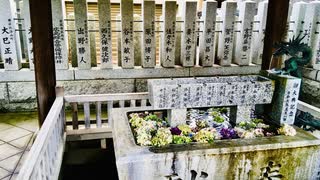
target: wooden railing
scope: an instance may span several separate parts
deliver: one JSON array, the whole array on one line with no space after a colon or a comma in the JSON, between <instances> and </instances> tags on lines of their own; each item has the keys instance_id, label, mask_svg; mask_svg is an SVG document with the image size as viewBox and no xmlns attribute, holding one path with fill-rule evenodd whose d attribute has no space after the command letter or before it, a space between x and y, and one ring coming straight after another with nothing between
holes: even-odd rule
<instances>
[{"instance_id":1,"label":"wooden railing","mask_svg":"<svg viewBox=\"0 0 320 180\"><path fill-rule=\"evenodd\" d=\"M63 156L65 144L65 129L64 121L65 117L64 106L64 102L63 97L57 97L43 125L38 133L34 143L22 167L18 176L18 180L43 180L47 179L49 180L58 179L59 174Z\"/></svg>"},{"instance_id":2,"label":"wooden railing","mask_svg":"<svg viewBox=\"0 0 320 180\"><path fill-rule=\"evenodd\" d=\"M125 94L107 94L87 95L65 96L65 102L71 105L72 117L71 125L68 125L69 122L67 120L67 140L69 141L82 140L95 139L112 138L112 117L109 116L113 108L116 107L122 108L125 107L144 107L149 105L147 93L127 93ZM83 121L79 121L79 105L83 112ZM95 118L91 119L91 114L90 108L95 108ZM103 117L102 114L107 114L107 117Z\"/></svg>"}]
</instances>

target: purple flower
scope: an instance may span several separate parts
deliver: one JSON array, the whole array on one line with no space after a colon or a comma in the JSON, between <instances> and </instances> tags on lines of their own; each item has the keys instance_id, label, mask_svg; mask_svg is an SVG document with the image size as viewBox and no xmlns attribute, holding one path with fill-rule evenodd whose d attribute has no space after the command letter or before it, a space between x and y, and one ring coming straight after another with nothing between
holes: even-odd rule
<instances>
[{"instance_id":1,"label":"purple flower","mask_svg":"<svg viewBox=\"0 0 320 180\"><path fill-rule=\"evenodd\" d=\"M220 131L220 133L222 137L222 139L230 139L237 138L237 134L235 130L233 129L226 128L222 128Z\"/></svg>"},{"instance_id":2,"label":"purple flower","mask_svg":"<svg viewBox=\"0 0 320 180\"><path fill-rule=\"evenodd\" d=\"M170 129L172 135L180 135L182 131L177 127L174 127Z\"/></svg>"}]
</instances>

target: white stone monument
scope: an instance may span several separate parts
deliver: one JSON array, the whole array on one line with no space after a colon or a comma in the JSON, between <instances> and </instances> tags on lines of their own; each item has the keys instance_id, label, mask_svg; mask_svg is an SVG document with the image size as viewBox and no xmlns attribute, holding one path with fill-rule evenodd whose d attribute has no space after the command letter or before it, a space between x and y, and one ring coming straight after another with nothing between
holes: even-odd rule
<instances>
[{"instance_id":1,"label":"white stone monument","mask_svg":"<svg viewBox=\"0 0 320 180\"><path fill-rule=\"evenodd\" d=\"M155 67L156 63L156 49L155 28L155 1L153 0L143 0L142 7L143 27L142 43L141 50L142 56L141 63L142 67L147 68L151 68Z\"/></svg>"},{"instance_id":2,"label":"white stone monument","mask_svg":"<svg viewBox=\"0 0 320 180\"><path fill-rule=\"evenodd\" d=\"M204 23L203 26L202 31L203 31L200 35L200 45L199 64L202 66L211 66L214 64L215 54L215 42L216 44L215 37L215 30L216 20L217 2L213 0L208 0L204 2L203 3L203 7L202 14Z\"/></svg>"},{"instance_id":3,"label":"white stone monument","mask_svg":"<svg viewBox=\"0 0 320 180\"><path fill-rule=\"evenodd\" d=\"M275 80L275 86L276 84L275 91L273 101L271 105L271 109L269 113L272 120L278 124L294 124L295 117L297 109L299 95L301 82L301 79L292 76L284 75L279 75L269 74L268 78Z\"/></svg>"},{"instance_id":4,"label":"white stone monument","mask_svg":"<svg viewBox=\"0 0 320 180\"><path fill-rule=\"evenodd\" d=\"M182 3L182 22L183 20L182 28L183 34L182 32L181 41L181 62L182 66L186 67L190 67L194 66L195 62L194 60L196 55L196 39L197 35L195 31L196 31L197 10L197 1L195 0L187 0Z\"/></svg>"},{"instance_id":5,"label":"white stone monument","mask_svg":"<svg viewBox=\"0 0 320 180\"><path fill-rule=\"evenodd\" d=\"M100 44L100 57L101 69L106 69L111 68L113 67L112 60L112 41L111 36L112 38L111 25L111 15L110 0L98 0L99 21Z\"/></svg>"},{"instance_id":6,"label":"white stone monument","mask_svg":"<svg viewBox=\"0 0 320 180\"><path fill-rule=\"evenodd\" d=\"M74 1L75 22L75 23L77 52L78 68L81 69L90 69L91 67L90 39L88 29L87 5L87 4L86 0L74 0Z\"/></svg>"},{"instance_id":7,"label":"white stone monument","mask_svg":"<svg viewBox=\"0 0 320 180\"><path fill-rule=\"evenodd\" d=\"M162 9L163 23L163 32L161 38L161 44L162 42L161 49L161 65L164 67L174 67L175 65L175 38L176 31L175 33L176 27L176 1L174 0L164 0L163 3Z\"/></svg>"},{"instance_id":8,"label":"white stone monument","mask_svg":"<svg viewBox=\"0 0 320 180\"><path fill-rule=\"evenodd\" d=\"M32 39L31 24L30 13L29 0L23 0L23 12L22 16L24 20L24 23L23 21L25 31L24 31L26 38L27 49L29 62L29 68L30 70L34 70L34 63L33 46ZM52 4L54 4L53 2Z\"/></svg>"},{"instance_id":9,"label":"white stone monument","mask_svg":"<svg viewBox=\"0 0 320 180\"><path fill-rule=\"evenodd\" d=\"M311 66L315 69L320 70L320 1L312 1L306 5L306 10L304 24L304 29L308 29L307 30L306 40L313 51L311 62Z\"/></svg>"},{"instance_id":10,"label":"white stone monument","mask_svg":"<svg viewBox=\"0 0 320 180\"><path fill-rule=\"evenodd\" d=\"M238 19L241 23L237 25L237 30L241 32L237 33L236 39L235 50L233 60L233 62L239 65L242 65L247 66L251 63L250 56L251 43L253 26L254 17L256 9L256 3L250 0L248 0L240 3L239 12L239 19Z\"/></svg>"},{"instance_id":11,"label":"white stone monument","mask_svg":"<svg viewBox=\"0 0 320 180\"><path fill-rule=\"evenodd\" d=\"M253 30L252 42L251 47L251 55L250 53L252 63L259 64L263 63L262 62L262 56L264 44L264 34L266 26L267 13L268 9L268 1L263 1L259 3L258 8L258 12L255 18L256 23L254 23Z\"/></svg>"},{"instance_id":12,"label":"white stone monument","mask_svg":"<svg viewBox=\"0 0 320 180\"><path fill-rule=\"evenodd\" d=\"M19 70L21 67L21 58L20 39L19 33L16 32L17 27L18 27L14 19L15 19L16 13L16 9L13 1L11 0L1 0L0 3L0 38L1 54L1 58L3 61L5 70Z\"/></svg>"},{"instance_id":13,"label":"white stone monument","mask_svg":"<svg viewBox=\"0 0 320 180\"><path fill-rule=\"evenodd\" d=\"M237 2L235 1L231 1L227 0L229 1L224 1L222 4L221 13L222 11L221 19L222 23L220 26L221 31L222 31L219 36L218 54L219 64L222 66L229 66L231 65L233 50L234 35L235 17Z\"/></svg>"},{"instance_id":14,"label":"white stone monument","mask_svg":"<svg viewBox=\"0 0 320 180\"><path fill-rule=\"evenodd\" d=\"M122 68L134 68L134 52L133 31L133 2L130 0L121 0L120 9L121 7L121 64Z\"/></svg>"}]
</instances>

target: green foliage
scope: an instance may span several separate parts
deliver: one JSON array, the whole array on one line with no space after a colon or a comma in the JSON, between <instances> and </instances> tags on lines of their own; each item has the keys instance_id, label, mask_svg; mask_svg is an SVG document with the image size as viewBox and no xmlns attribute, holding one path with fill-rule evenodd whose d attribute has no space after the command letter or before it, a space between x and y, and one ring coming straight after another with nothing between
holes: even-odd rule
<instances>
[{"instance_id":1,"label":"green foliage","mask_svg":"<svg viewBox=\"0 0 320 180\"><path fill-rule=\"evenodd\" d=\"M223 123L224 122L224 118L220 116L216 116L213 120L218 123Z\"/></svg>"},{"instance_id":2,"label":"green foliage","mask_svg":"<svg viewBox=\"0 0 320 180\"><path fill-rule=\"evenodd\" d=\"M176 144L185 144L193 142L192 141L192 139L190 137L178 135L174 135L173 138L173 143Z\"/></svg>"},{"instance_id":3,"label":"green foliage","mask_svg":"<svg viewBox=\"0 0 320 180\"><path fill-rule=\"evenodd\" d=\"M162 119L158 118L158 116L153 114L150 114L144 118L144 120L149 121L163 122L162 121Z\"/></svg>"}]
</instances>

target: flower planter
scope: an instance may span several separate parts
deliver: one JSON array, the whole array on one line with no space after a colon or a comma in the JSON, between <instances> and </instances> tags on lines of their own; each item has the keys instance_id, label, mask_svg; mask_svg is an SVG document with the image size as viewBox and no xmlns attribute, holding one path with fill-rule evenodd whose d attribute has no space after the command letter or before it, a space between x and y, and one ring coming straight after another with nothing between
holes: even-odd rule
<instances>
[{"instance_id":1,"label":"flower planter","mask_svg":"<svg viewBox=\"0 0 320 180\"><path fill-rule=\"evenodd\" d=\"M131 112L142 111L153 111L153 108L126 108L122 109L116 109L112 112L114 123L113 133L118 175L120 180L137 180L148 179L152 180L173 179L201 179L200 176L204 179L257 179L265 177L282 177L285 179L317 179L320 163L320 140L314 137L301 129L297 129L297 136L284 136L264 137L252 139L217 140L212 144L204 144L194 143L186 145L172 145L160 148L152 147L144 147L136 144L129 124L127 114Z\"/></svg>"}]
</instances>

